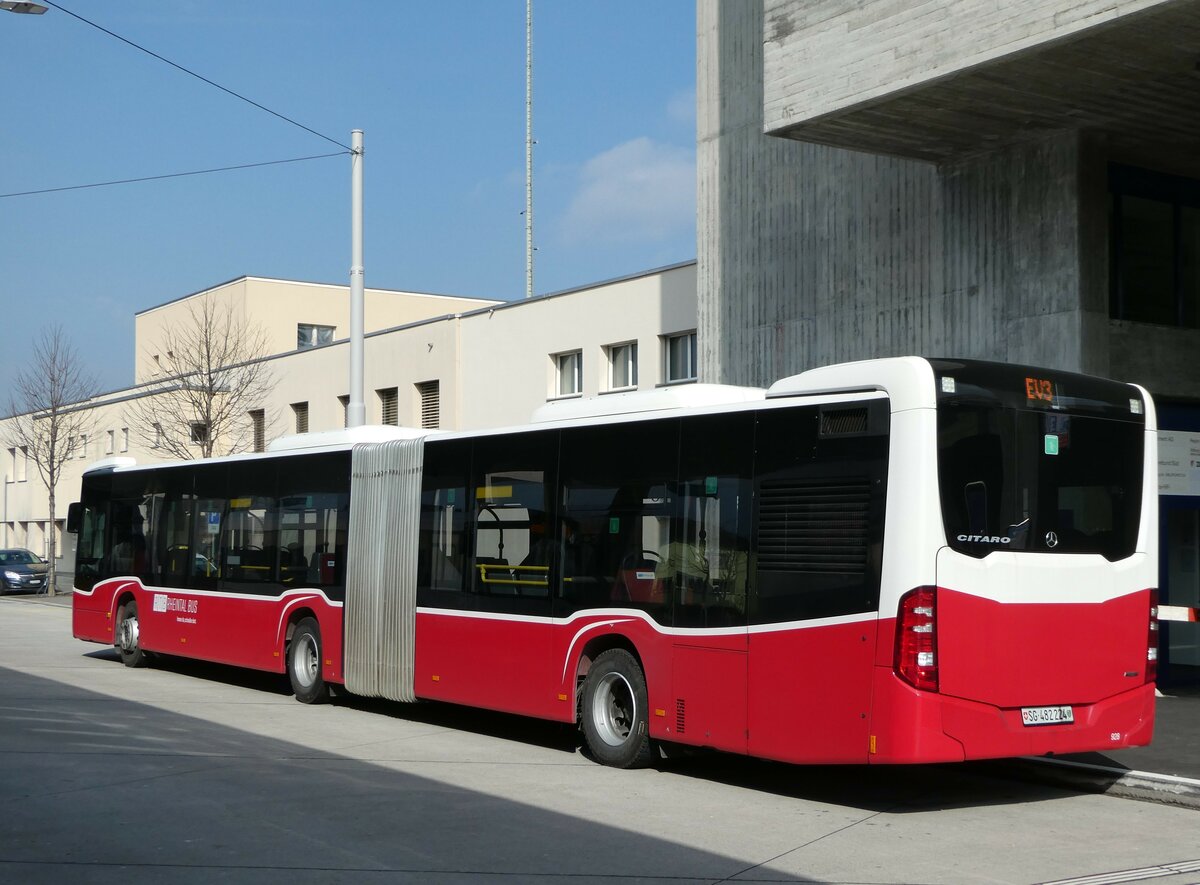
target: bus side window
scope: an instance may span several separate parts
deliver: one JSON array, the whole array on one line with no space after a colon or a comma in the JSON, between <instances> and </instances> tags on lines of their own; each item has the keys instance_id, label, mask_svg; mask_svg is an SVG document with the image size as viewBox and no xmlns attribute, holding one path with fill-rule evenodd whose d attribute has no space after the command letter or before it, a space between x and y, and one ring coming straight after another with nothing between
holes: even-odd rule
<instances>
[{"instance_id":1,"label":"bus side window","mask_svg":"<svg viewBox=\"0 0 1200 885\"><path fill-rule=\"evenodd\" d=\"M673 588L664 567L671 546L678 505L676 490L679 448L679 419L668 418L639 424L633 440L629 428L617 425L564 430L562 450L561 579L556 592L555 616L565 616L580 610L614 606L645 610L657 623L671 623Z\"/></svg>"},{"instance_id":2,"label":"bus side window","mask_svg":"<svg viewBox=\"0 0 1200 885\"><path fill-rule=\"evenodd\" d=\"M347 535L349 520L349 485L350 459L348 451L315 455L304 459L284 458L276 462L277 502L275 543L278 562L278 587L283 591L297 586L318 587L334 602L344 599L345 587Z\"/></svg>"},{"instance_id":3,"label":"bus side window","mask_svg":"<svg viewBox=\"0 0 1200 885\"><path fill-rule=\"evenodd\" d=\"M83 590L90 590L101 576L101 566L105 550L106 518L105 510L90 503L84 506L77 547L75 588Z\"/></svg>"},{"instance_id":4,"label":"bus side window","mask_svg":"<svg viewBox=\"0 0 1200 885\"><path fill-rule=\"evenodd\" d=\"M193 568L193 554L191 538L194 498L191 494L181 494L177 492L166 495L158 522L155 541L154 582L160 586L180 588L186 587Z\"/></svg>"},{"instance_id":5,"label":"bus side window","mask_svg":"<svg viewBox=\"0 0 1200 885\"><path fill-rule=\"evenodd\" d=\"M277 538L280 580L284 587L299 586L318 586L326 589L332 598L341 599L345 583L346 530L348 523L348 498L345 494L315 493L311 494L289 494L280 497Z\"/></svg>"},{"instance_id":6,"label":"bus side window","mask_svg":"<svg viewBox=\"0 0 1200 885\"><path fill-rule=\"evenodd\" d=\"M464 605L464 584L468 569L469 548L468 515L473 510L467 492L471 452L471 441L431 441L425 446L417 562L417 581L418 603L424 605L457 607Z\"/></svg>"},{"instance_id":7,"label":"bus side window","mask_svg":"<svg viewBox=\"0 0 1200 885\"><path fill-rule=\"evenodd\" d=\"M739 626L745 624L748 562L750 487L745 477L709 476L681 484L683 499L683 514L679 542L673 543L667 569L675 577L677 589L675 626Z\"/></svg>"},{"instance_id":8,"label":"bus side window","mask_svg":"<svg viewBox=\"0 0 1200 885\"><path fill-rule=\"evenodd\" d=\"M148 557L146 531L149 502L140 497L134 500L113 500L110 504L112 531L112 545L102 570L105 576L146 576L148 569Z\"/></svg>"},{"instance_id":9,"label":"bus side window","mask_svg":"<svg viewBox=\"0 0 1200 885\"><path fill-rule=\"evenodd\" d=\"M461 592L463 588L463 563L465 556L465 515L463 503L466 497L466 487L426 488L422 495L422 513L418 554L418 587L441 591Z\"/></svg>"},{"instance_id":10,"label":"bus side window","mask_svg":"<svg viewBox=\"0 0 1200 885\"><path fill-rule=\"evenodd\" d=\"M753 413L689 417L682 421L679 494L681 498L680 523L667 565L676 587L674 625L689 627L744 626L747 622L747 607L752 491L751 481L755 426Z\"/></svg>"},{"instance_id":11,"label":"bus side window","mask_svg":"<svg viewBox=\"0 0 1200 885\"><path fill-rule=\"evenodd\" d=\"M483 610L546 616L550 609L550 566L535 564L528 557L537 550L535 525L541 514L552 514L553 483L558 453L558 431L533 431L487 437L475 441L472 456L469 511L474 535L470 565L470 589L474 603Z\"/></svg>"}]
</instances>

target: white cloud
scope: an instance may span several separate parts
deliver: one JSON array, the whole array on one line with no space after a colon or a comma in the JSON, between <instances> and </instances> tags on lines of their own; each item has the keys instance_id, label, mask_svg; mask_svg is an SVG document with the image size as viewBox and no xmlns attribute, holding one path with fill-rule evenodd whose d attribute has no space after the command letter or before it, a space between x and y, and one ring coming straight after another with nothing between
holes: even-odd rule
<instances>
[{"instance_id":1,"label":"white cloud","mask_svg":"<svg viewBox=\"0 0 1200 885\"><path fill-rule=\"evenodd\" d=\"M616 146L587 161L582 168L578 189L566 211L561 234L567 242L599 241L603 242L660 241L692 228L695 222L695 150L656 142L646 137L640 137Z\"/></svg>"}]
</instances>

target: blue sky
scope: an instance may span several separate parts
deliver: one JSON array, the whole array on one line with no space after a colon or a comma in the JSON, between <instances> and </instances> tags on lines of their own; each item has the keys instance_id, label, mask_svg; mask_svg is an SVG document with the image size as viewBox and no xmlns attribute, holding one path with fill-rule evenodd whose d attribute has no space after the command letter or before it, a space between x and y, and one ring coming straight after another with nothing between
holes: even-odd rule
<instances>
[{"instance_id":1,"label":"blue sky","mask_svg":"<svg viewBox=\"0 0 1200 885\"><path fill-rule=\"evenodd\" d=\"M365 265L367 286L510 299L524 295L525 3L520 0L385 0L213 2L209 0L64 0L65 8L346 145L354 128L365 130ZM5 337L0 352L0 403L31 340L49 323L61 323L107 390L132 383L134 312L245 274L345 284L350 260L350 158L342 157L170 180L0 199L0 297ZM603 3L536 0L534 8L536 292L551 292L695 257L695 21L693 0L607 0ZM310 156L340 148L213 88L53 8L42 17L0 13L0 70L4 78L0 140L0 194Z\"/></svg>"}]
</instances>

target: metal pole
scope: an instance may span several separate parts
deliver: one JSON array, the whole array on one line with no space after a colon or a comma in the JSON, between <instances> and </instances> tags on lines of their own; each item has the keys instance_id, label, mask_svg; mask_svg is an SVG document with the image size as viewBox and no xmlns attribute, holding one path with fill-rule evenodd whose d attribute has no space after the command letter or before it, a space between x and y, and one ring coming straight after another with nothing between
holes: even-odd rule
<instances>
[{"instance_id":1,"label":"metal pole","mask_svg":"<svg viewBox=\"0 0 1200 885\"><path fill-rule=\"evenodd\" d=\"M351 134L352 178L352 262L350 270L350 350L349 395L346 418L346 427L359 427L365 425L364 378L364 278L363 255L363 130L353 130Z\"/></svg>"},{"instance_id":2,"label":"metal pole","mask_svg":"<svg viewBox=\"0 0 1200 885\"><path fill-rule=\"evenodd\" d=\"M526 207L525 211L526 231L526 298L532 298L534 291L533 201L533 147L534 143L532 125L532 0L527 0L526 93Z\"/></svg>"}]
</instances>

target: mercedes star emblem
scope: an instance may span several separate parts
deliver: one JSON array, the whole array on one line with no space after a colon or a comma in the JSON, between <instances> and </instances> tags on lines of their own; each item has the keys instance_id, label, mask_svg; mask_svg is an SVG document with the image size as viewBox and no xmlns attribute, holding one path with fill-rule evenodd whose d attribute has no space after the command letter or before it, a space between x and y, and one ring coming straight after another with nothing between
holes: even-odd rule
<instances>
[{"instance_id":1,"label":"mercedes star emblem","mask_svg":"<svg viewBox=\"0 0 1200 885\"><path fill-rule=\"evenodd\" d=\"M1045 539L1046 544L1049 548L1053 548L1057 546L1059 542L1058 535L1052 531L1046 534Z\"/></svg>"}]
</instances>

